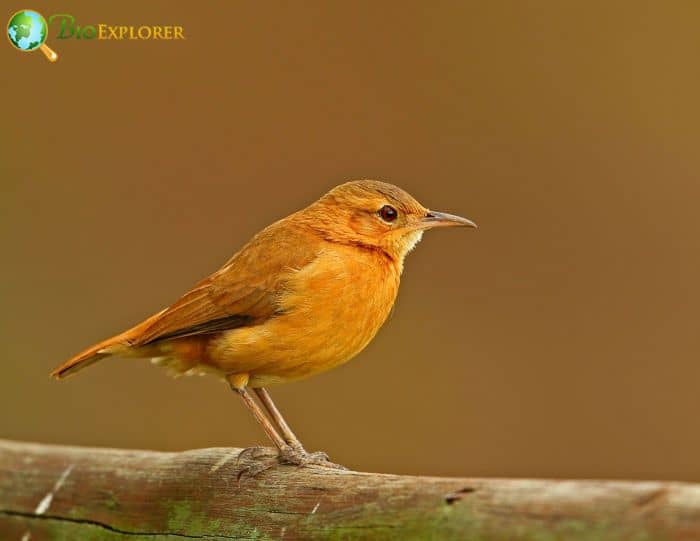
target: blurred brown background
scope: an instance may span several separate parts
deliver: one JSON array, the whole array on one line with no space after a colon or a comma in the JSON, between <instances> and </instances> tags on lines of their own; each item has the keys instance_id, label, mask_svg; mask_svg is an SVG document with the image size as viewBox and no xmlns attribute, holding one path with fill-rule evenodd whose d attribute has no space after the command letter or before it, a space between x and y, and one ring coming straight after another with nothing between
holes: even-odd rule
<instances>
[{"instance_id":1,"label":"blurred brown background","mask_svg":"<svg viewBox=\"0 0 700 541\"><path fill-rule=\"evenodd\" d=\"M692 2L472 2L198 3L186 9L169 2L35 2L30 6L44 13L72 13L80 24L183 24L186 42L131 42L56 40L53 27L48 42L61 56L57 64L0 45L4 110L0 155L2 262L0 334L0 437L47 442L170 450L208 446L251 446L266 440L233 393L213 378L172 379L146 361L111 359L62 384L48 380L48 371L73 353L152 314L216 268L260 228L306 204L345 179L372 177L395 182L432 208L462 214L480 223L479 231L432 231L409 258L395 313L368 349L347 366L309 380L271 390L306 445L359 470L447 475L660 478L700 480L700 381L698 209L700 161L700 5Z\"/></svg>"}]
</instances>

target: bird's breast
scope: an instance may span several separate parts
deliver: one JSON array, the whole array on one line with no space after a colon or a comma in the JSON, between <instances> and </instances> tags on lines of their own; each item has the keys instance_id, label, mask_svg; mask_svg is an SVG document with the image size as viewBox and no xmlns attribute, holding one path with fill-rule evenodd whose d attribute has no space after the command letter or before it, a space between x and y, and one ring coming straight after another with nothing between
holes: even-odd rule
<instances>
[{"instance_id":1,"label":"bird's breast","mask_svg":"<svg viewBox=\"0 0 700 541\"><path fill-rule=\"evenodd\" d=\"M246 369L252 373L251 384L255 379L255 373L265 384L302 378L334 367L350 359L362 350L373 338L390 313L398 292L401 268L381 253L350 246L330 245L312 263L292 273L279 300L279 313L261 326L230 331L222 337L219 350L228 356L238 370Z\"/></svg>"}]
</instances>

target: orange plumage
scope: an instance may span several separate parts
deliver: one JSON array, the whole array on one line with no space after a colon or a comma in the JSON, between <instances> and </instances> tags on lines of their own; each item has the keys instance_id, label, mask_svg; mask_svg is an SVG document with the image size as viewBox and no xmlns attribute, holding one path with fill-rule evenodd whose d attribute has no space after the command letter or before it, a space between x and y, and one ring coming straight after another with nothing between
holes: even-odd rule
<instances>
[{"instance_id":1,"label":"orange plumage","mask_svg":"<svg viewBox=\"0 0 700 541\"><path fill-rule=\"evenodd\" d=\"M281 451L286 451L288 461L305 464L311 460L284 422L263 387L307 377L347 362L369 343L389 315L398 291L404 258L428 228L452 225L475 225L467 219L429 211L403 190L380 181L352 181L338 186L308 207L270 225L255 236L220 269L194 287L173 305L123 333L95 345L58 367L51 375L60 379L109 355L149 357L178 373L212 372L226 379L253 409L246 387L260 389L259 396L284 437L274 437L263 419L258 419Z\"/></svg>"}]
</instances>

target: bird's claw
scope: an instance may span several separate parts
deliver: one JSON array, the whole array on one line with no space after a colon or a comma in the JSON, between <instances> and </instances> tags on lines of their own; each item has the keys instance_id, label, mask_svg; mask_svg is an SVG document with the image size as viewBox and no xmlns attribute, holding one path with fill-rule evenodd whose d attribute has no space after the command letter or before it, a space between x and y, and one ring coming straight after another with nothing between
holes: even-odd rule
<instances>
[{"instance_id":1,"label":"bird's claw","mask_svg":"<svg viewBox=\"0 0 700 541\"><path fill-rule=\"evenodd\" d=\"M238 484L247 479L253 479L262 473L276 466L278 462L275 460L258 460L243 468L239 472L237 476Z\"/></svg>"},{"instance_id":2,"label":"bird's claw","mask_svg":"<svg viewBox=\"0 0 700 541\"><path fill-rule=\"evenodd\" d=\"M267 447L257 446L244 448L239 454L236 459L236 464L239 464L242 459L249 455L250 460L256 460L259 458L268 456L273 456L271 449Z\"/></svg>"},{"instance_id":3,"label":"bird's claw","mask_svg":"<svg viewBox=\"0 0 700 541\"><path fill-rule=\"evenodd\" d=\"M310 453L298 446L289 446L276 453L268 447L249 447L242 450L236 458L237 465L243 460L247 459L248 464L240 469L237 478L239 485L243 480L255 478L260 474L280 464L302 467L307 466L319 466L332 469L347 470L344 466L331 462L327 454L321 451Z\"/></svg>"},{"instance_id":4,"label":"bird's claw","mask_svg":"<svg viewBox=\"0 0 700 541\"><path fill-rule=\"evenodd\" d=\"M249 464L239 470L237 477L239 485L243 479L253 478L267 470L277 465L277 455L274 451L267 447L256 446L243 449L238 455L236 459L236 465L239 465L241 460L247 457L249 458Z\"/></svg>"},{"instance_id":5,"label":"bird's claw","mask_svg":"<svg viewBox=\"0 0 700 541\"><path fill-rule=\"evenodd\" d=\"M302 467L312 465L335 469L347 470L347 468L341 465L330 462L327 454L322 451L310 453L306 451L302 448L290 446L280 451L279 456L279 463L287 465L294 465Z\"/></svg>"}]
</instances>

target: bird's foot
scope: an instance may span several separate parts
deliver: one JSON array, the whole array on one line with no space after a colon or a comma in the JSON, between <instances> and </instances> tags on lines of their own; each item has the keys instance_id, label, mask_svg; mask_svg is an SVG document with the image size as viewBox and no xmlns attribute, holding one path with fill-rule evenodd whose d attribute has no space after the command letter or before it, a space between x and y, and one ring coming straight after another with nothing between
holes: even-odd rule
<instances>
[{"instance_id":1,"label":"bird's foot","mask_svg":"<svg viewBox=\"0 0 700 541\"><path fill-rule=\"evenodd\" d=\"M289 446L280 451L278 457L281 464L301 466L300 467L312 465L320 466L333 469L348 470L344 466L331 462L327 454L323 452L318 452L308 453L303 447L295 446Z\"/></svg>"},{"instance_id":2,"label":"bird's foot","mask_svg":"<svg viewBox=\"0 0 700 541\"><path fill-rule=\"evenodd\" d=\"M257 447L247 447L240 452L236 458L236 464L240 463L241 460L248 458L251 460L256 460L263 457L267 457L276 456L274 449L270 449L269 447L255 446Z\"/></svg>"},{"instance_id":3,"label":"bird's foot","mask_svg":"<svg viewBox=\"0 0 700 541\"><path fill-rule=\"evenodd\" d=\"M321 451L309 453L302 447L289 445L278 452L268 447L249 447L242 450L236 458L237 466L243 460L248 463L240 469L237 477L239 484L245 479L253 479L262 473L280 464L285 465L292 465L300 467L309 466L319 466L332 469L347 470L344 466L331 462L327 454Z\"/></svg>"},{"instance_id":4,"label":"bird's foot","mask_svg":"<svg viewBox=\"0 0 700 541\"><path fill-rule=\"evenodd\" d=\"M277 455L274 449L257 446L243 449L238 455L236 459L237 466L242 459L249 458L249 464L239 470L237 477L239 484L242 480L255 478L258 475L272 468L278 464Z\"/></svg>"}]
</instances>

